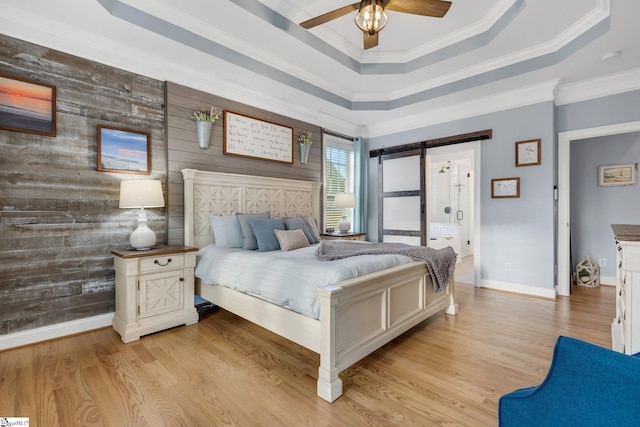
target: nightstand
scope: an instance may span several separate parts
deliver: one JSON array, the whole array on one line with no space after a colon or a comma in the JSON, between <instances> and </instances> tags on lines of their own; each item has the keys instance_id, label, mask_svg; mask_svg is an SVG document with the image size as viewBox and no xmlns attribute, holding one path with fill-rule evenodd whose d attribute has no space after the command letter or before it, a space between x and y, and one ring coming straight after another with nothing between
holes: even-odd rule
<instances>
[{"instance_id":1,"label":"nightstand","mask_svg":"<svg viewBox=\"0 0 640 427\"><path fill-rule=\"evenodd\" d=\"M194 271L197 248L181 246L165 246L144 251L128 250L112 250L116 275L116 311L112 326L125 343L137 340L144 335L180 325L198 323L198 314L194 306Z\"/></svg>"},{"instance_id":2,"label":"nightstand","mask_svg":"<svg viewBox=\"0 0 640 427\"><path fill-rule=\"evenodd\" d=\"M346 233L324 233L320 234L321 239L326 240L351 240L364 241L365 239L366 233L361 233L350 232Z\"/></svg>"}]
</instances>

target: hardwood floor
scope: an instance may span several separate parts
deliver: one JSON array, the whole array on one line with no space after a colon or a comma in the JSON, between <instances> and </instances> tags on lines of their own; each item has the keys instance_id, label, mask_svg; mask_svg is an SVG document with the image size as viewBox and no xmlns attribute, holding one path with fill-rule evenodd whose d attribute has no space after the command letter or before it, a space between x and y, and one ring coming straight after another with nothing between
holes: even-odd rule
<instances>
[{"instance_id":1,"label":"hardwood floor","mask_svg":"<svg viewBox=\"0 0 640 427\"><path fill-rule=\"evenodd\" d=\"M460 308L458 316L436 315L343 372L344 395L331 405L315 396L319 356L223 310L206 311L197 325L179 327L144 337L139 341L125 345L111 328L0 352L0 416L29 416L32 426L208 426L227 425L250 426L340 426L344 425L407 426L441 425L496 426L498 397L515 389L539 384L547 373L557 335L568 335L610 348L610 322L615 312L613 287L576 288L572 296L553 301L458 285L456 294Z\"/></svg>"}]
</instances>

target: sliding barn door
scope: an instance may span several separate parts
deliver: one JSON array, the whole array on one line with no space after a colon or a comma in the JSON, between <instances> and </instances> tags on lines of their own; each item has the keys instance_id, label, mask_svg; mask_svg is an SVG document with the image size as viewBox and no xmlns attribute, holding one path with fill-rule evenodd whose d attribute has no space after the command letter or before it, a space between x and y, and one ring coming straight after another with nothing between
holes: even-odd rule
<instances>
[{"instance_id":1,"label":"sliding barn door","mask_svg":"<svg viewBox=\"0 0 640 427\"><path fill-rule=\"evenodd\" d=\"M418 149L409 151L379 156L379 217L378 234L380 242L396 242L426 246L425 185L424 181L425 173L424 150Z\"/></svg>"}]
</instances>

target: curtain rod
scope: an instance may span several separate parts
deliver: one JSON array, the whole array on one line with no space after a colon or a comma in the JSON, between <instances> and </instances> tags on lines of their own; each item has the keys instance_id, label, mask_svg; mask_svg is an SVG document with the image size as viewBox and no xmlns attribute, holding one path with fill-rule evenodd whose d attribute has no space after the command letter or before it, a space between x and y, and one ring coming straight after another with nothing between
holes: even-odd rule
<instances>
[{"instance_id":1,"label":"curtain rod","mask_svg":"<svg viewBox=\"0 0 640 427\"><path fill-rule=\"evenodd\" d=\"M324 128L322 128L322 132L329 135L343 139L351 141L352 141L356 138L347 135L341 134L337 132Z\"/></svg>"}]
</instances>

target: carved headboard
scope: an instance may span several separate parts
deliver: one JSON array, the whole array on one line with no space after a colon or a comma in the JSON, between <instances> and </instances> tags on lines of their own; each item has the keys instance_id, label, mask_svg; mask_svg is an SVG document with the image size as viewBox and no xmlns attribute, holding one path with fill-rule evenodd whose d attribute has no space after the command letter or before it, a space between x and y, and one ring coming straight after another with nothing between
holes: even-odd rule
<instances>
[{"instance_id":1,"label":"carved headboard","mask_svg":"<svg viewBox=\"0 0 640 427\"><path fill-rule=\"evenodd\" d=\"M271 212L271 217L299 216L312 216L318 225L320 224L320 195L321 183L315 182L256 176L202 171L191 169L183 169L184 191L185 245L201 248L214 242L214 237L210 224L209 215L232 215L239 212L248 213Z\"/></svg>"}]
</instances>

